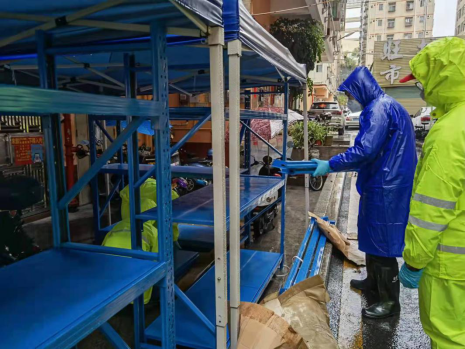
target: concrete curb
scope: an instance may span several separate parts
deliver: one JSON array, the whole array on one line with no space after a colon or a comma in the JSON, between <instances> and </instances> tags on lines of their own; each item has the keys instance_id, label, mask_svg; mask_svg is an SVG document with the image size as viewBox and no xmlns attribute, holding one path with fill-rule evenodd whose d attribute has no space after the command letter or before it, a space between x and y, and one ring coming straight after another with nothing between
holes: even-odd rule
<instances>
[{"instance_id":1,"label":"concrete curb","mask_svg":"<svg viewBox=\"0 0 465 349\"><path fill-rule=\"evenodd\" d=\"M329 175L323 188L317 203L314 213L319 216L328 216L330 220L337 221L341 205L346 173L334 173ZM319 275L320 274L327 285L331 257L333 246L330 242L327 242L325 248Z\"/></svg>"}]
</instances>

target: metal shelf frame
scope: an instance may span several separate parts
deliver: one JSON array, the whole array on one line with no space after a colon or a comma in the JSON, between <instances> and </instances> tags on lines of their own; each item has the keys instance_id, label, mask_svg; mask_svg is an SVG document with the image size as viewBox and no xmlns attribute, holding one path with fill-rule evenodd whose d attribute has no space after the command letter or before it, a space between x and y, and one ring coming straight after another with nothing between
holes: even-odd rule
<instances>
[{"instance_id":1,"label":"metal shelf frame","mask_svg":"<svg viewBox=\"0 0 465 349\"><path fill-rule=\"evenodd\" d=\"M68 336L66 340L59 343L59 347L72 347L94 330L98 328L116 348L129 348L106 321L125 306L133 301L134 317L134 348L151 348L146 339L143 292L155 283L159 290L161 307L163 348L175 348L175 320L174 307L175 287L174 282L171 207L170 135L169 131L168 80L166 49L167 28L157 21L143 28L150 32L150 43L143 48L152 51L153 102L136 100L136 87L134 55L124 54L125 81L124 85L127 99L59 91L55 59L64 49L53 47L52 34L42 31L55 28L45 25L34 28L41 89L0 87L1 111L27 116L30 112L42 114L49 187L54 250L67 250L88 253L126 257L143 260L154 265L152 274L142 278L134 284L135 290L128 294L115 294L101 316L89 316L74 328L64 330ZM121 148L126 141L128 145L128 181L130 197L131 241L131 250L71 243L69 227L68 204L89 182L94 182L99 171L118 150L122 160ZM66 186L60 117L60 112L92 115L89 125L114 116L127 121L127 127L121 131L99 158L91 152L92 166L69 191ZM155 149L157 164L154 173L157 179L158 229L158 253L142 252L142 222L135 217L140 213L140 186L144 178L139 171L137 129L145 120L149 120L155 133ZM211 35L212 83L216 97L223 96L222 75L222 57L224 32L221 27L210 28L195 15L172 0L171 3L201 30L192 31L197 37L201 31L203 36ZM219 124L224 120L224 105L221 97L212 108L212 122ZM117 51L130 52L142 48L131 42L109 45L107 52ZM224 184L224 155L218 150L217 158L223 162L223 166L216 166L214 173L215 182ZM26 31L3 41L3 46L26 36ZM82 46L68 48L78 53L84 53L94 48ZM218 202L225 201L225 192L215 188L215 195ZM225 207L214 205L220 217L225 217ZM216 149L224 136L224 128L216 142ZM109 6L118 5L122 1L108 1ZM95 141L93 124L90 129L91 139ZM220 227L226 225L220 221L216 224ZM55 347L55 342L43 347ZM12 97L16 99L16 103L12 103ZM55 23L53 17L50 23Z\"/></svg>"},{"instance_id":2,"label":"metal shelf frame","mask_svg":"<svg viewBox=\"0 0 465 349\"><path fill-rule=\"evenodd\" d=\"M177 150L207 121L212 120L213 176L215 271L215 323L206 320L202 313L192 307L201 322L216 334L216 348L225 348L231 343L231 348L236 348L239 328L241 215L240 200L240 144L245 137L245 166L250 173L250 145L251 137L250 120L255 119L283 120L283 151L272 148L286 160L288 99L289 95L289 77L281 81L261 79L257 86L284 85L284 114L247 111L240 111L241 78L240 66L243 49L240 40L228 41L230 108L225 116L224 99L224 30L220 27L209 27L193 13L181 7L176 0L169 1L199 28L187 33L180 28L170 29L157 22L138 28L149 34L149 42L116 41L103 44L53 46L53 36L41 30L55 29L56 21L52 20L36 28L37 58L42 91L19 87L23 93L31 92L32 99L45 102L40 105L29 103L31 99L21 102L25 109L18 109L18 101L10 102L16 90L0 86L0 103L2 111L17 115L42 114L45 137L54 245L55 249L60 249L127 257L150 261L158 265L161 278L155 285L160 291L162 348L176 348L174 301L176 295L189 305L193 303L174 285L172 226L171 180L171 154ZM128 182L130 197L131 241L132 251L91 245L70 243L68 203L90 182L98 196L97 175L116 152L123 163L122 145L128 143ZM210 82L212 108L205 112L171 110L168 106L167 34L207 37L210 56ZM98 52L125 52L123 65L124 69L124 82L116 85L124 89L127 99L60 91L55 61L58 55L87 54ZM91 145L91 167L70 190L66 190L63 150L61 130L59 113L88 114ZM104 316L89 322L87 331L77 333L60 347L72 347L97 327L117 349L128 347L106 321L118 310L132 301L134 305L134 348L156 348L147 342L143 298L144 289L140 286L137 296L126 300ZM159 253L142 252L142 226L140 200L140 185L152 175L157 179L157 210ZM156 167L142 174L139 167L137 129L148 119L154 132ZM226 196L225 145L224 116L230 119L230 166L229 217L231 269L230 302L232 327L228 337L228 289ZM170 112L174 118L199 121L175 147L170 148L169 119ZM137 72L151 71L154 101L137 101ZM112 144L97 158L95 151L95 125L103 130ZM280 267L284 262L286 177L282 191ZM133 51L152 51L151 67L136 67ZM100 122L117 119L117 137L112 139ZM94 197L94 216L100 218L110 199L99 210L98 197ZM250 237L250 225L258 216L252 218L249 212L244 229ZM0 42L1 46L22 38L18 35ZM118 5L122 1L114 0L107 5ZM125 184L122 178L118 184L122 188ZM121 122L126 122L127 126L122 130ZM146 288L153 286L145 283Z\"/></svg>"}]
</instances>

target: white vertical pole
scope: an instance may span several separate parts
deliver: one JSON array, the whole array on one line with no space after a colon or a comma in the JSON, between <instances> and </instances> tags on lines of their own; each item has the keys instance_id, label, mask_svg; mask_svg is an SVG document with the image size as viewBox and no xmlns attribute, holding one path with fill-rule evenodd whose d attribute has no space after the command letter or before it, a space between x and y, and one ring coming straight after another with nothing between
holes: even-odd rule
<instances>
[{"instance_id":1,"label":"white vertical pole","mask_svg":"<svg viewBox=\"0 0 465 349\"><path fill-rule=\"evenodd\" d=\"M224 36L224 29L219 27L214 27L208 39L210 54L211 103L212 125L213 173L214 226L215 262L215 286L216 320L216 348L221 349L227 349L227 324L228 318L227 295L227 261L226 250L227 246L226 223L226 194L225 171L225 130L224 107L224 77L223 58Z\"/></svg>"},{"instance_id":2,"label":"white vertical pole","mask_svg":"<svg viewBox=\"0 0 465 349\"><path fill-rule=\"evenodd\" d=\"M303 106L304 128L304 161L309 161L309 150L308 146L309 142L308 137L308 97L308 86L306 82L303 91ZM309 174L305 174L305 206L306 228L309 224L309 220L308 213L310 209L309 185Z\"/></svg>"},{"instance_id":3,"label":"white vertical pole","mask_svg":"<svg viewBox=\"0 0 465 349\"><path fill-rule=\"evenodd\" d=\"M230 217L230 294L231 320L231 349L236 349L238 340L240 313L239 309L240 305L240 63L242 52L241 42L237 39L228 43L229 67L229 174L229 197L230 207L229 211Z\"/></svg>"}]
</instances>

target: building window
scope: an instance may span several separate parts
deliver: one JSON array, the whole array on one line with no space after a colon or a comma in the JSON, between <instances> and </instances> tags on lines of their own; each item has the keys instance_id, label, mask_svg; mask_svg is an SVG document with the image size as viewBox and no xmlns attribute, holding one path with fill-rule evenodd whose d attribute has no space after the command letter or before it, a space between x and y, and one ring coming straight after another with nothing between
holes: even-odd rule
<instances>
[{"instance_id":1,"label":"building window","mask_svg":"<svg viewBox=\"0 0 465 349\"><path fill-rule=\"evenodd\" d=\"M404 39L412 39L413 36L412 33L405 33L404 35Z\"/></svg>"},{"instance_id":2,"label":"building window","mask_svg":"<svg viewBox=\"0 0 465 349\"><path fill-rule=\"evenodd\" d=\"M392 34L388 35L387 36L387 40L393 40L394 39L394 35Z\"/></svg>"},{"instance_id":3,"label":"building window","mask_svg":"<svg viewBox=\"0 0 465 349\"><path fill-rule=\"evenodd\" d=\"M379 4L379 11L383 11L384 9L384 4L380 3L382 4Z\"/></svg>"},{"instance_id":4,"label":"building window","mask_svg":"<svg viewBox=\"0 0 465 349\"><path fill-rule=\"evenodd\" d=\"M424 7L425 5L425 0L420 0L420 7Z\"/></svg>"},{"instance_id":5,"label":"building window","mask_svg":"<svg viewBox=\"0 0 465 349\"><path fill-rule=\"evenodd\" d=\"M382 36L381 35L377 35L377 41L381 41L382 40Z\"/></svg>"},{"instance_id":6,"label":"building window","mask_svg":"<svg viewBox=\"0 0 465 349\"><path fill-rule=\"evenodd\" d=\"M378 26L382 26L383 25L383 21L384 20L380 19L378 21Z\"/></svg>"},{"instance_id":7,"label":"building window","mask_svg":"<svg viewBox=\"0 0 465 349\"><path fill-rule=\"evenodd\" d=\"M395 12L396 8L396 3L389 3L389 12Z\"/></svg>"},{"instance_id":8,"label":"building window","mask_svg":"<svg viewBox=\"0 0 465 349\"><path fill-rule=\"evenodd\" d=\"M319 73L323 72L323 68L322 64L317 64L316 67L316 72Z\"/></svg>"},{"instance_id":9,"label":"building window","mask_svg":"<svg viewBox=\"0 0 465 349\"><path fill-rule=\"evenodd\" d=\"M405 26L408 27L412 26L413 24L413 17L406 17L405 20Z\"/></svg>"},{"instance_id":10,"label":"building window","mask_svg":"<svg viewBox=\"0 0 465 349\"><path fill-rule=\"evenodd\" d=\"M424 32L419 32L418 34L418 38L424 38L425 36L424 37Z\"/></svg>"},{"instance_id":11,"label":"building window","mask_svg":"<svg viewBox=\"0 0 465 349\"><path fill-rule=\"evenodd\" d=\"M394 28L395 26L395 19L388 19L388 28Z\"/></svg>"},{"instance_id":12,"label":"building window","mask_svg":"<svg viewBox=\"0 0 465 349\"><path fill-rule=\"evenodd\" d=\"M424 23L425 21L425 16L423 15L421 16L419 16L419 21L420 23Z\"/></svg>"},{"instance_id":13,"label":"building window","mask_svg":"<svg viewBox=\"0 0 465 349\"><path fill-rule=\"evenodd\" d=\"M414 1L407 1L406 4L406 10L409 11L413 10L414 8Z\"/></svg>"}]
</instances>

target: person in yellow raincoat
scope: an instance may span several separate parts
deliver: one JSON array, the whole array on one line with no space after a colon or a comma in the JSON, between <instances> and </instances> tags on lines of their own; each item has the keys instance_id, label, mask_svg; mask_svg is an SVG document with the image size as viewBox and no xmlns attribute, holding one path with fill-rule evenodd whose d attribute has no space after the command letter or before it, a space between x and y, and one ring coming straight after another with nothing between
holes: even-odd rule
<instances>
[{"instance_id":1,"label":"person in yellow raincoat","mask_svg":"<svg viewBox=\"0 0 465 349\"><path fill-rule=\"evenodd\" d=\"M157 206L157 195L156 191L157 187L156 180L152 178L148 178L140 187L141 212L148 210ZM120 192L120 196L122 200L121 211L122 219L130 219L129 208L129 186L127 186ZM173 224L173 241L177 242L179 235L179 230L177 224ZM179 196L173 189L171 192L172 200L179 198ZM155 227L157 226L155 221L149 221L154 223Z\"/></svg>"},{"instance_id":2,"label":"person in yellow raincoat","mask_svg":"<svg viewBox=\"0 0 465 349\"><path fill-rule=\"evenodd\" d=\"M122 216L122 221L115 225L112 229L106 236L102 244L103 246L120 248L131 249L131 231L129 207L129 187L127 186L119 193L122 200L121 212ZM158 253L158 234L156 221L152 220L144 222L142 234L142 249L145 251ZM157 206L156 201L156 179L149 178L140 186L141 206L141 213ZM173 224L173 241L177 242L179 235L178 224ZM152 292L152 287L144 293L144 303L147 304L150 300ZM172 190L172 200L176 199L180 196Z\"/></svg>"},{"instance_id":3,"label":"person in yellow raincoat","mask_svg":"<svg viewBox=\"0 0 465 349\"><path fill-rule=\"evenodd\" d=\"M465 40L454 37L440 39L429 44L410 61L412 75L401 80L402 83L415 78L425 101L436 108L432 114L437 120L425 140L420 158L416 171L410 209L410 215L405 237L404 264L399 275L401 281L404 286L412 288L419 287L420 316L424 330L431 337L433 349L448 349L465 348L465 105Z\"/></svg>"}]
</instances>

